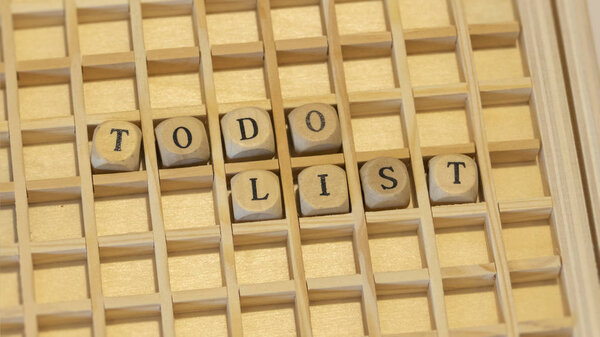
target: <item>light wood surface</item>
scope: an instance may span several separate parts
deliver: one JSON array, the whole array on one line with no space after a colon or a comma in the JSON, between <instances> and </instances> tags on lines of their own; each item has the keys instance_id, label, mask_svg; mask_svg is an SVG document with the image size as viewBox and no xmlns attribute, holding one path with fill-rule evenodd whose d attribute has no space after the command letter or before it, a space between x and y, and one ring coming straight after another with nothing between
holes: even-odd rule
<instances>
[{"instance_id":1,"label":"light wood surface","mask_svg":"<svg viewBox=\"0 0 600 337\"><path fill-rule=\"evenodd\" d=\"M200 333L217 336L542 336L546 335L591 336L599 330L600 290L588 218L597 223L596 208L586 209L583 186L594 180L594 87L599 79L584 51L588 37L580 34L581 1L553 3L549 0L369 0L365 1L269 0L223 2L210 0L59 0L37 1L2 0L1 6L0 112L0 334L8 336L193 336ZM250 106L266 109L274 134L275 157L237 161L226 159L220 119L231 110ZM90 161L93 129L104 121L127 121L141 127L143 146L139 171L103 174L92 172ZM170 117L192 116L205 124L210 145L210 159L207 164L169 169L161 164L155 143L155 127ZM477 160L480 184L475 203L431 205L426 165L434 155L462 153ZM334 105L339 118L342 147L336 153L297 155L290 138L288 114L308 102ZM231 177L245 170L265 170L277 175L281 186L282 218L262 221L234 221ZM407 208L370 211L364 206L359 167L376 157L394 157L407 165L411 194ZM302 216L298 188L300 171L314 165L334 165L345 170L349 211L334 215ZM576 117L569 118L569 94ZM576 136L583 160L577 159Z\"/></svg>"}]
</instances>

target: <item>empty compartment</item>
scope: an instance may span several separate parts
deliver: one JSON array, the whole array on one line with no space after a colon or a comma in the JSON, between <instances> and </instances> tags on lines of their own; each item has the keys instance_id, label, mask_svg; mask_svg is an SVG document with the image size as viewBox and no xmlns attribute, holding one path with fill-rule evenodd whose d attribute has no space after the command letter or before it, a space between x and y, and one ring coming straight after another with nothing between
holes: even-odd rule
<instances>
[{"instance_id":1,"label":"empty compartment","mask_svg":"<svg viewBox=\"0 0 600 337\"><path fill-rule=\"evenodd\" d=\"M25 176L26 180L50 179L76 176L79 175L76 152L76 145L74 140L63 140L63 141L43 143L44 144L24 144L23 149L23 156L25 168Z\"/></svg>"},{"instance_id":2,"label":"empty compartment","mask_svg":"<svg viewBox=\"0 0 600 337\"><path fill-rule=\"evenodd\" d=\"M460 83L465 81L459 61L455 50L428 53L408 54L407 60L411 82L412 87L439 85L444 85Z\"/></svg>"},{"instance_id":3,"label":"empty compartment","mask_svg":"<svg viewBox=\"0 0 600 337\"><path fill-rule=\"evenodd\" d=\"M361 302L359 298L352 298L350 299L341 299L322 301L310 301L310 314L313 336L318 337L364 336L366 334Z\"/></svg>"},{"instance_id":4,"label":"empty compartment","mask_svg":"<svg viewBox=\"0 0 600 337\"><path fill-rule=\"evenodd\" d=\"M148 81L151 105L154 108L161 108L185 106L196 106L202 104L201 80L198 72L183 72L179 73L158 74L149 76Z\"/></svg>"},{"instance_id":5,"label":"empty compartment","mask_svg":"<svg viewBox=\"0 0 600 337\"><path fill-rule=\"evenodd\" d=\"M211 188L200 188L198 189L170 191L162 192L161 197L164 223L165 229L170 230L189 228L194 228L206 226L213 226L216 224L215 220L213 194Z\"/></svg>"},{"instance_id":6,"label":"empty compartment","mask_svg":"<svg viewBox=\"0 0 600 337\"><path fill-rule=\"evenodd\" d=\"M325 61L296 64L287 64L279 66L279 72L281 91L283 98L301 97L332 94L332 90L330 80L330 72L328 63Z\"/></svg>"},{"instance_id":7,"label":"empty compartment","mask_svg":"<svg viewBox=\"0 0 600 337\"><path fill-rule=\"evenodd\" d=\"M264 336L266 332L273 336L297 336L297 331L295 317L295 309L293 303L287 304L276 304L242 308L242 324L244 336L253 336L260 337Z\"/></svg>"},{"instance_id":8,"label":"empty compartment","mask_svg":"<svg viewBox=\"0 0 600 337\"><path fill-rule=\"evenodd\" d=\"M0 308L6 308L17 307L22 303L21 292L20 280L19 265L13 266L3 266L0 270L0 292L3 294L0 297Z\"/></svg>"},{"instance_id":9,"label":"empty compartment","mask_svg":"<svg viewBox=\"0 0 600 337\"><path fill-rule=\"evenodd\" d=\"M132 111L138 109L136 81L135 77L121 77L117 78L109 78L89 80L84 80L83 86L85 106L86 113L91 114Z\"/></svg>"},{"instance_id":10,"label":"empty compartment","mask_svg":"<svg viewBox=\"0 0 600 337\"><path fill-rule=\"evenodd\" d=\"M278 242L272 242L239 246L235 246L235 256L236 272L239 284L266 283L266 282L283 281L290 279L290 274L286 242L280 241Z\"/></svg>"},{"instance_id":11,"label":"empty compartment","mask_svg":"<svg viewBox=\"0 0 600 337\"><path fill-rule=\"evenodd\" d=\"M63 16L50 19L49 25L43 26L36 26L41 22L42 24L44 20L35 20L33 19L29 22L25 22L22 24L17 21L15 23L16 28L14 31L15 54L17 61L56 58L67 56L66 37ZM24 24L31 24L35 24L35 26L24 26Z\"/></svg>"},{"instance_id":12,"label":"empty compartment","mask_svg":"<svg viewBox=\"0 0 600 337\"><path fill-rule=\"evenodd\" d=\"M29 214L29 228L31 241L47 241L80 238L84 235L82 209L82 204L79 198L74 200L67 200L38 203L30 203L28 208Z\"/></svg>"},{"instance_id":13,"label":"empty compartment","mask_svg":"<svg viewBox=\"0 0 600 337\"><path fill-rule=\"evenodd\" d=\"M505 141L529 139L537 138L537 132L534 123L535 119L532 115L532 106L527 103L520 103L516 104L487 106L483 107L483 112L485 123L485 129L488 142L499 141Z\"/></svg>"},{"instance_id":14,"label":"empty compartment","mask_svg":"<svg viewBox=\"0 0 600 337\"><path fill-rule=\"evenodd\" d=\"M422 0L416 2L412 0L400 0L400 12L403 29L413 29L449 26L453 24L450 11L448 0Z\"/></svg>"},{"instance_id":15,"label":"empty compartment","mask_svg":"<svg viewBox=\"0 0 600 337\"><path fill-rule=\"evenodd\" d=\"M221 263L219 247L211 248L169 252L168 257L168 265L171 288L172 291L178 291L198 289L215 288L223 286L223 280L221 270Z\"/></svg>"},{"instance_id":16,"label":"empty compartment","mask_svg":"<svg viewBox=\"0 0 600 337\"><path fill-rule=\"evenodd\" d=\"M528 162L506 163L492 164L492 175L493 175L497 199L500 201L513 200L542 197L548 195L546 184L539 165L538 161L530 161Z\"/></svg>"},{"instance_id":17,"label":"empty compartment","mask_svg":"<svg viewBox=\"0 0 600 337\"><path fill-rule=\"evenodd\" d=\"M534 258L551 256L558 253L554 243L553 234L548 220L535 220L531 221L503 224L502 227L502 234L505 250L507 260L514 260Z\"/></svg>"},{"instance_id":18,"label":"empty compartment","mask_svg":"<svg viewBox=\"0 0 600 337\"><path fill-rule=\"evenodd\" d=\"M370 250L372 267L374 272L385 272L421 269L427 266L422 255L422 249L420 240L416 232L401 232L397 233L369 234L369 246Z\"/></svg>"},{"instance_id":19,"label":"empty compartment","mask_svg":"<svg viewBox=\"0 0 600 337\"><path fill-rule=\"evenodd\" d=\"M142 194L124 195L100 197L95 198L95 208L97 232L98 236L151 231L151 218L150 213L149 198L147 194L143 193Z\"/></svg>"},{"instance_id":20,"label":"empty compartment","mask_svg":"<svg viewBox=\"0 0 600 337\"><path fill-rule=\"evenodd\" d=\"M228 335L227 315L225 309L222 310L200 311L176 313L174 318L175 332L175 336L197 336L200 330L203 336L210 337L219 337Z\"/></svg>"},{"instance_id":21,"label":"empty compartment","mask_svg":"<svg viewBox=\"0 0 600 337\"><path fill-rule=\"evenodd\" d=\"M455 145L466 144L472 142L468 115L464 106L458 108L422 111L417 112L416 116L419 134L420 145L423 147L431 146Z\"/></svg>"},{"instance_id":22,"label":"empty compartment","mask_svg":"<svg viewBox=\"0 0 600 337\"><path fill-rule=\"evenodd\" d=\"M520 48L518 44L517 45L504 47L477 49L473 51L476 73L479 81L493 81L511 79L518 79L529 76L525 61L522 56Z\"/></svg>"},{"instance_id":23,"label":"empty compartment","mask_svg":"<svg viewBox=\"0 0 600 337\"><path fill-rule=\"evenodd\" d=\"M215 70L214 75L214 83L218 103L242 102L247 101L265 100L267 97L265 83L265 75L262 66L260 67L240 68Z\"/></svg>"},{"instance_id":24,"label":"empty compartment","mask_svg":"<svg viewBox=\"0 0 600 337\"><path fill-rule=\"evenodd\" d=\"M74 301L89 298L89 290L87 272L87 265L85 260L78 260L76 261L57 262L44 264L34 265L33 275L34 279L35 299L37 303L44 303Z\"/></svg>"},{"instance_id":25,"label":"empty compartment","mask_svg":"<svg viewBox=\"0 0 600 337\"><path fill-rule=\"evenodd\" d=\"M485 1L475 0L463 0L466 17L469 24L486 24L515 21L516 19L515 11L512 0L489 0Z\"/></svg>"},{"instance_id":26,"label":"empty compartment","mask_svg":"<svg viewBox=\"0 0 600 337\"><path fill-rule=\"evenodd\" d=\"M19 101L19 111L21 120L39 119L68 116L72 115L71 94L71 87L66 77L65 80L68 82L59 83L45 83L41 82L34 85L19 85L18 93Z\"/></svg>"},{"instance_id":27,"label":"empty compartment","mask_svg":"<svg viewBox=\"0 0 600 337\"><path fill-rule=\"evenodd\" d=\"M306 278L313 278L357 274L357 267L355 262L352 239L351 237L339 237L337 238L330 238L311 240L306 240L302 242L302 253Z\"/></svg>"},{"instance_id":28,"label":"empty compartment","mask_svg":"<svg viewBox=\"0 0 600 337\"><path fill-rule=\"evenodd\" d=\"M11 153L10 148L10 144L6 143L6 144L0 142L0 183L5 182L9 182L13 180L12 169Z\"/></svg>"},{"instance_id":29,"label":"empty compartment","mask_svg":"<svg viewBox=\"0 0 600 337\"><path fill-rule=\"evenodd\" d=\"M272 8L271 13L271 19L273 28L273 32L275 40L279 40L301 38L323 36L323 31L321 13L319 5L306 5L304 6L295 6L279 8Z\"/></svg>"},{"instance_id":30,"label":"empty compartment","mask_svg":"<svg viewBox=\"0 0 600 337\"><path fill-rule=\"evenodd\" d=\"M131 29L126 6L123 6L123 11L105 21L91 21L85 20L79 24L78 28L79 32L79 36L80 50L82 55L104 54L113 53L127 52L132 50L132 44ZM92 19L95 18L91 16L85 19Z\"/></svg>"},{"instance_id":31,"label":"empty compartment","mask_svg":"<svg viewBox=\"0 0 600 337\"><path fill-rule=\"evenodd\" d=\"M427 293L411 293L407 294L398 294L377 296L377 304L379 316L380 326L382 334L416 333L417 332L431 331L434 327L432 314L430 311L430 303Z\"/></svg>"},{"instance_id":32,"label":"empty compartment","mask_svg":"<svg viewBox=\"0 0 600 337\"><path fill-rule=\"evenodd\" d=\"M399 88L395 73L394 66L390 55L373 55L366 58L351 58L345 57L343 64L344 68L347 91L350 92L372 91Z\"/></svg>"},{"instance_id":33,"label":"empty compartment","mask_svg":"<svg viewBox=\"0 0 600 337\"><path fill-rule=\"evenodd\" d=\"M43 337L93 337L92 325L90 321L76 321L72 322L68 321L66 323L56 324L54 322L50 322L46 325L39 325L38 336Z\"/></svg>"},{"instance_id":34,"label":"empty compartment","mask_svg":"<svg viewBox=\"0 0 600 337\"><path fill-rule=\"evenodd\" d=\"M100 265L102 284L102 291L104 295L110 297L156 293L157 289L156 270L154 257L153 253L144 255L101 258Z\"/></svg>"},{"instance_id":35,"label":"empty compartment","mask_svg":"<svg viewBox=\"0 0 600 337\"><path fill-rule=\"evenodd\" d=\"M149 17L143 19L143 28L144 42L146 50L186 47L192 47L196 45L196 39L195 28L191 13L189 14L160 17Z\"/></svg>"},{"instance_id":36,"label":"empty compartment","mask_svg":"<svg viewBox=\"0 0 600 337\"><path fill-rule=\"evenodd\" d=\"M378 1L356 1L337 3L335 5L335 12L337 19L339 34L343 35L361 33L386 31L387 29L385 10L383 1L376 0Z\"/></svg>"},{"instance_id":37,"label":"empty compartment","mask_svg":"<svg viewBox=\"0 0 600 337\"><path fill-rule=\"evenodd\" d=\"M0 246L12 244L17 243L17 222L15 206L14 204L9 204L8 202L2 201L0 207Z\"/></svg>"},{"instance_id":38,"label":"empty compartment","mask_svg":"<svg viewBox=\"0 0 600 337\"><path fill-rule=\"evenodd\" d=\"M155 315L151 316L146 316L126 318L114 319L107 320L106 327L106 337L115 337L131 335L150 337L154 336L158 337L162 336L162 327L160 315Z\"/></svg>"},{"instance_id":39,"label":"empty compartment","mask_svg":"<svg viewBox=\"0 0 600 337\"><path fill-rule=\"evenodd\" d=\"M445 300L448 322L450 329L493 325L501 323L500 313L498 309L497 297L495 289L491 287L482 287L480 288L455 290L445 292Z\"/></svg>"},{"instance_id":40,"label":"empty compartment","mask_svg":"<svg viewBox=\"0 0 600 337\"><path fill-rule=\"evenodd\" d=\"M557 279L551 280L513 284L512 292L514 299L516 313L519 321L546 320L550 320L562 318L568 315L568 309L566 301L563 298L563 294L560 284Z\"/></svg>"},{"instance_id":41,"label":"empty compartment","mask_svg":"<svg viewBox=\"0 0 600 337\"><path fill-rule=\"evenodd\" d=\"M396 112L353 115L351 121L355 148L356 152L383 150L400 149L407 147L403 122L400 113ZM373 136L376 131L377 137Z\"/></svg>"},{"instance_id":42,"label":"empty compartment","mask_svg":"<svg viewBox=\"0 0 600 337\"><path fill-rule=\"evenodd\" d=\"M206 18L207 20L209 40L211 44L226 44L252 42L260 40L259 35L256 11L253 9L251 10L236 11L216 13L208 13Z\"/></svg>"},{"instance_id":43,"label":"empty compartment","mask_svg":"<svg viewBox=\"0 0 600 337\"><path fill-rule=\"evenodd\" d=\"M486 264L492 261L488 248L487 237L486 232L483 226L462 226L440 229L436 229L436 240L441 267L449 267L467 265Z\"/></svg>"}]
</instances>

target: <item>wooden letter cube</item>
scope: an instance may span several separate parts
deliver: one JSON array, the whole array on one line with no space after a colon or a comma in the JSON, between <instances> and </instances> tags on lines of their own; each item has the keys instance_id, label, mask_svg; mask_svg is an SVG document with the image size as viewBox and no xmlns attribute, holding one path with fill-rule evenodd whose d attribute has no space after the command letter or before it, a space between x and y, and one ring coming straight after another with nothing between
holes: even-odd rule
<instances>
[{"instance_id":1,"label":"wooden letter cube","mask_svg":"<svg viewBox=\"0 0 600 337\"><path fill-rule=\"evenodd\" d=\"M254 107L244 107L229 112L221 119L221 125L227 158L231 160L251 159L267 159L274 157L275 149L274 136L271 121L269 115L265 110Z\"/></svg>"},{"instance_id":2,"label":"wooden letter cube","mask_svg":"<svg viewBox=\"0 0 600 337\"><path fill-rule=\"evenodd\" d=\"M107 121L97 126L94 132L91 154L91 161L93 168L99 171L134 171L139 169L140 159L140 151L142 136L141 130L135 125L131 123L123 121Z\"/></svg>"},{"instance_id":3,"label":"wooden letter cube","mask_svg":"<svg viewBox=\"0 0 600 337\"><path fill-rule=\"evenodd\" d=\"M368 161L361 167L360 172L361 182L365 204L368 210L378 210L390 208L406 208L410 200L410 178L405 164L398 159L387 157L380 157Z\"/></svg>"},{"instance_id":4,"label":"wooden letter cube","mask_svg":"<svg viewBox=\"0 0 600 337\"><path fill-rule=\"evenodd\" d=\"M333 165L319 165L306 168L301 171L298 176L298 185L301 208L301 212L303 216L309 216L331 214L344 213L349 212L349 203L348 190L345 171L340 167Z\"/></svg>"},{"instance_id":5,"label":"wooden letter cube","mask_svg":"<svg viewBox=\"0 0 600 337\"><path fill-rule=\"evenodd\" d=\"M288 117L289 125L295 152L299 154L333 153L339 151L342 141L339 121L337 113L335 109L329 105L320 103L313 103L298 107L291 112Z\"/></svg>"},{"instance_id":6,"label":"wooden letter cube","mask_svg":"<svg viewBox=\"0 0 600 337\"><path fill-rule=\"evenodd\" d=\"M428 166L429 170L428 176L429 184L429 192L432 203L437 204L468 203L476 202L478 190L478 172L477 165L474 160L465 155L456 154L450 155L438 155L429 160Z\"/></svg>"},{"instance_id":7,"label":"wooden letter cube","mask_svg":"<svg viewBox=\"0 0 600 337\"><path fill-rule=\"evenodd\" d=\"M233 213L236 221L247 221L277 219L282 217L282 206L280 186L278 176L270 171L260 170L241 171L231 179L231 192L233 207Z\"/></svg>"},{"instance_id":8,"label":"wooden letter cube","mask_svg":"<svg viewBox=\"0 0 600 337\"><path fill-rule=\"evenodd\" d=\"M162 163L164 167L174 167L206 163L210 157L209 142L203 123L199 120L193 117L177 117L164 120L155 129L155 133L161 157Z\"/></svg>"}]
</instances>

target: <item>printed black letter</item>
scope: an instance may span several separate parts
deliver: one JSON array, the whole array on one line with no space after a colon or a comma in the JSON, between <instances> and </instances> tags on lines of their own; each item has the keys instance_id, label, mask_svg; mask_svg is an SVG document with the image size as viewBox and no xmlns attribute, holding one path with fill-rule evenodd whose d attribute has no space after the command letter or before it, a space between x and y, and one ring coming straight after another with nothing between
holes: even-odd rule
<instances>
[{"instance_id":1,"label":"printed black letter","mask_svg":"<svg viewBox=\"0 0 600 337\"><path fill-rule=\"evenodd\" d=\"M127 135L129 135L129 130L125 129L118 129L112 128L110 134L113 134L113 132L117 132L116 141L115 147L113 151L121 151L122 138L122 134L124 133Z\"/></svg>"},{"instance_id":2,"label":"printed black letter","mask_svg":"<svg viewBox=\"0 0 600 337\"><path fill-rule=\"evenodd\" d=\"M248 117L244 118L240 118L236 120L238 121L240 127L241 135L242 138L239 140L246 140L251 139L256 137L258 133L258 125L256 121L252 118ZM247 138L246 130L244 124L244 120L248 120L252 124L253 130L252 136L248 137Z\"/></svg>"},{"instance_id":3,"label":"printed black letter","mask_svg":"<svg viewBox=\"0 0 600 337\"><path fill-rule=\"evenodd\" d=\"M379 171L379 176L383 178L391 181L392 183L392 185L390 186L386 186L382 184L381 185L381 186L383 190L392 189L396 187L398 183L396 179L392 177L388 176L387 177L384 173L385 170L390 170L391 172L395 172L394 171L392 167L382 167Z\"/></svg>"},{"instance_id":4,"label":"printed black letter","mask_svg":"<svg viewBox=\"0 0 600 337\"><path fill-rule=\"evenodd\" d=\"M327 191L326 180L325 178L329 175L327 174L321 174L317 176L320 178L321 188L322 191L320 195L323 196L328 196L331 194Z\"/></svg>"},{"instance_id":5,"label":"printed black letter","mask_svg":"<svg viewBox=\"0 0 600 337\"><path fill-rule=\"evenodd\" d=\"M320 112L316 110L312 110L306 115L306 119L305 121L307 126L310 130L314 132L318 132L322 130L325 126L325 120L324 115ZM320 127L317 129L313 128L310 118L313 113L315 113L318 115L320 122Z\"/></svg>"},{"instance_id":6,"label":"printed black letter","mask_svg":"<svg viewBox=\"0 0 600 337\"><path fill-rule=\"evenodd\" d=\"M250 178L250 179L252 186L252 200L265 200L268 198L269 194L268 192L264 197L258 198L257 193L257 189L256 184L257 178Z\"/></svg>"},{"instance_id":7,"label":"printed black letter","mask_svg":"<svg viewBox=\"0 0 600 337\"><path fill-rule=\"evenodd\" d=\"M180 148L185 148L189 147L192 141L192 136L190 130L185 127L181 126L175 129L173 133L173 140L176 146ZM181 145L178 140L177 134L180 129L184 130L187 136L187 144L184 146Z\"/></svg>"},{"instance_id":8,"label":"printed black letter","mask_svg":"<svg viewBox=\"0 0 600 337\"><path fill-rule=\"evenodd\" d=\"M461 165L466 168L466 166L465 162L448 162L446 167L450 167L452 164L454 167L454 184L461 184L460 179L459 172L459 168Z\"/></svg>"}]
</instances>

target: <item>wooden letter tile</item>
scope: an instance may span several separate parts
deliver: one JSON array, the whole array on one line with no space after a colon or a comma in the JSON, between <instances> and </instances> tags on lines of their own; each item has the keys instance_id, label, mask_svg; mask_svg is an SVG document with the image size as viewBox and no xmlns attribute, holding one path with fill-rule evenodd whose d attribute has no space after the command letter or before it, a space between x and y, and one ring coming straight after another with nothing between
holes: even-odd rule
<instances>
[{"instance_id":1,"label":"wooden letter tile","mask_svg":"<svg viewBox=\"0 0 600 337\"><path fill-rule=\"evenodd\" d=\"M139 169L140 159L140 150L142 137L141 130L135 125L131 123L123 121L107 121L97 126L93 135L93 142L91 154L91 160L93 168L99 171L134 171Z\"/></svg>"},{"instance_id":2,"label":"wooden letter tile","mask_svg":"<svg viewBox=\"0 0 600 337\"><path fill-rule=\"evenodd\" d=\"M429 170L428 176L430 199L435 204L470 203L476 201L478 190L478 172L477 165L474 160L465 155L459 154L454 154L450 155L438 155L429 160L428 166Z\"/></svg>"},{"instance_id":3,"label":"wooden letter tile","mask_svg":"<svg viewBox=\"0 0 600 337\"><path fill-rule=\"evenodd\" d=\"M177 117L168 119L160 123L155 129L155 133L161 157L162 163L164 167L174 167L206 163L210 157L209 143L203 122L193 117Z\"/></svg>"},{"instance_id":4,"label":"wooden letter tile","mask_svg":"<svg viewBox=\"0 0 600 337\"><path fill-rule=\"evenodd\" d=\"M269 171L261 170L251 170L238 173L231 180L231 191L233 206L233 213L236 221L247 221L277 219L282 217L282 205L279 179L276 174Z\"/></svg>"},{"instance_id":5,"label":"wooden letter tile","mask_svg":"<svg viewBox=\"0 0 600 337\"><path fill-rule=\"evenodd\" d=\"M274 157L275 149L274 136L271 121L269 115L265 110L254 107L244 107L229 112L221 119L221 125L227 158L232 160L245 159L267 159Z\"/></svg>"},{"instance_id":6,"label":"wooden letter tile","mask_svg":"<svg viewBox=\"0 0 600 337\"><path fill-rule=\"evenodd\" d=\"M291 111L288 117L295 153L302 154L333 153L339 151L341 144L341 134L338 116L336 110L329 105L320 103L314 103L301 106Z\"/></svg>"},{"instance_id":7,"label":"wooden letter tile","mask_svg":"<svg viewBox=\"0 0 600 337\"><path fill-rule=\"evenodd\" d=\"M407 168L403 162L396 158L384 157L380 157L368 161L360 168L360 174L364 200L368 210L378 210L390 208L406 208L410 200L410 180Z\"/></svg>"},{"instance_id":8,"label":"wooden letter tile","mask_svg":"<svg viewBox=\"0 0 600 337\"><path fill-rule=\"evenodd\" d=\"M345 171L340 167L333 165L319 165L306 168L299 173L298 178L298 185L301 208L301 212L303 216L309 216L343 213L349 212L349 203L348 190Z\"/></svg>"}]
</instances>

